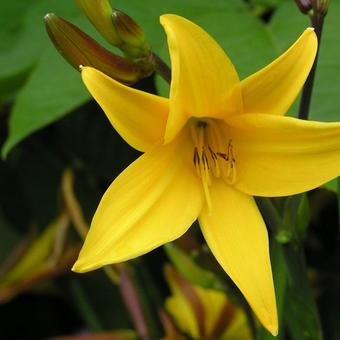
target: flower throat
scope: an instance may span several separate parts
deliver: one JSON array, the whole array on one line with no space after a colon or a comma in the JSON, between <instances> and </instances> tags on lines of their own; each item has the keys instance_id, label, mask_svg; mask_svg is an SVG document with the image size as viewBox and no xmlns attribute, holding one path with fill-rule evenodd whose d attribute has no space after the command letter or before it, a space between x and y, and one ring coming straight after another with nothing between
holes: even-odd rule
<instances>
[{"instance_id":1,"label":"flower throat","mask_svg":"<svg viewBox=\"0 0 340 340\"><path fill-rule=\"evenodd\" d=\"M202 182L207 204L210 212L212 207L209 189L212 183L212 177L223 179L227 184L234 184L236 177L236 161L234 155L232 139L226 139L219 122L213 119L196 119L189 123L190 125L190 132L194 147L193 154L193 161L196 172Z\"/></svg>"}]
</instances>

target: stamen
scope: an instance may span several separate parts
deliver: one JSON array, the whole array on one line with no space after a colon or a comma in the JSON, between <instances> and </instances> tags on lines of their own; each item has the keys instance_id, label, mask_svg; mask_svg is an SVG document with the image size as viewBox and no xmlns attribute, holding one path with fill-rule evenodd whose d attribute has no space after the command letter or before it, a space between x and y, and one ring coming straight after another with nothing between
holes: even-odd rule
<instances>
[{"instance_id":1,"label":"stamen","mask_svg":"<svg viewBox=\"0 0 340 340\"><path fill-rule=\"evenodd\" d=\"M216 153L211 149L210 145L208 145L208 149L210 153L212 160L213 158L214 163L216 163L217 157Z\"/></svg>"},{"instance_id":2,"label":"stamen","mask_svg":"<svg viewBox=\"0 0 340 340\"><path fill-rule=\"evenodd\" d=\"M216 178L219 178L221 174L217 155L216 153L219 149L218 144L218 138L216 137L216 133L214 133L214 129L210 127L211 128L207 129L207 138L209 142L208 147L210 154L210 156L213 161L213 168L212 166L213 173Z\"/></svg>"},{"instance_id":3,"label":"stamen","mask_svg":"<svg viewBox=\"0 0 340 340\"><path fill-rule=\"evenodd\" d=\"M236 179L236 170L234 153L232 139L229 139L228 144L224 138L224 131L217 121L212 119L201 120L192 122L190 125L190 131L194 147L193 163L198 176L201 180L209 213L212 211L212 203L210 193L210 187L212 184L213 177L223 179L228 184L233 184Z\"/></svg>"},{"instance_id":4,"label":"stamen","mask_svg":"<svg viewBox=\"0 0 340 340\"><path fill-rule=\"evenodd\" d=\"M228 162L229 160L228 156L227 155L227 154L219 152L217 152L217 155L223 159L224 160Z\"/></svg>"},{"instance_id":5,"label":"stamen","mask_svg":"<svg viewBox=\"0 0 340 340\"><path fill-rule=\"evenodd\" d=\"M194 149L194 156L193 160L197 175L200 177L200 157L196 146Z\"/></svg>"},{"instance_id":6,"label":"stamen","mask_svg":"<svg viewBox=\"0 0 340 340\"><path fill-rule=\"evenodd\" d=\"M193 160L195 167L199 166L200 160L200 159L197 148L196 146L194 149L194 155Z\"/></svg>"},{"instance_id":7,"label":"stamen","mask_svg":"<svg viewBox=\"0 0 340 340\"><path fill-rule=\"evenodd\" d=\"M202 152L202 158L203 164L205 171L206 169L210 170L209 163L205 150L205 148L203 145Z\"/></svg>"},{"instance_id":8,"label":"stamen","mask_svg":"<svg viewBox=\"0 0 340 340\"><path fill-rule=\"evenodd\" d=\"M208 209L209 216L210 214L211 216L212 208L212 202L208 185L208 182L206 180L202 180L203 187L205 196Z\"/></svg>"}]
</instances>

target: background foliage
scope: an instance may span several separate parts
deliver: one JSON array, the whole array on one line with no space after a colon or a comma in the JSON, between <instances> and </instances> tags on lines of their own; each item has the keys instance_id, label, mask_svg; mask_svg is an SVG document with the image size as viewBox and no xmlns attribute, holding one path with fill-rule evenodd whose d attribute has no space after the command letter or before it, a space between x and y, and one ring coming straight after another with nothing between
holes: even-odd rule
<instances>
[{"instance_id":1,"label":"background foliage","mask_svg":"<svg viewBox=\"0 0 340 340\"><path fill-rule=\"evenodd\" d=\"M33 234L41 235L54 220L58 224L65 204L61 187L62 173L67 168L72 168L75 178L75 191L86 219L90 221L101 195L115 176L137 157L138 153L127 146L111 127L101 111L87 93L77 72L68 65L56 51L49 40L44 28L43 17L46 13L53 12L78 25L97 40L107 46L71 0L13 0L0 2L0 144L3 158L0 164L0 260L3 265L0 269L0 292L11 252L26 249ZM308 17L302 15L291 0L185 0L144 1L134 0L112 0L113 6L129 14L141 24L154 51L168 59L164 33L159 23L159 15L168 12L180 14L196 22L208 31L229 54L242 78L266 65L289 46L309 23ZM27 284L24 289L14 288L13 298L1 298L0 313L2 323L0 339L36 339L70 333L86 328L92 331L132 328L132 324L117 287L113 287L101 270L83 276L69 272L70 263L66 261L60 268L64 275L45 273L46 280L37 280L38 284ZM310 193L298 205L297 217L304 221L304 229L309 228L304 240L311 284L326 339L340 339L340 296L339 273L340 253L337 194L337 180L326 186L332 191L320 189ZM340 10L340 1L332 0L325 24L310 119L326 121L340 121L340 39L338 27L338 14ZM299 276L299 267L288 273L283 253L282 239L285 229L279 241L272 245L275 277L280 309L292 317L285 317L288 331L292 339L319 339L319 326L314 305L308 305L309 298L299 294L307 291L303 285L307 278L300 279L301 286L297 287L289 275ZM161 269L167 259L162 248L135 261L137 281L155 286L152 297L148 297L150 313L156 321L157 308L161 307L168 292ZM136 87L166 95L168 90L167 85L156 76L139 82ZM79 247L79 237L71 232L72 249ZM32 269L18 273L21 281L32 276ZM158 320L154 326L157 337L163 332ZM265 331L258 335L259 339L271 338ZM289 114L296 115L298 107L294 104ZM31 263L40 263L38 258Z\"/></svg>"}]
</instances>

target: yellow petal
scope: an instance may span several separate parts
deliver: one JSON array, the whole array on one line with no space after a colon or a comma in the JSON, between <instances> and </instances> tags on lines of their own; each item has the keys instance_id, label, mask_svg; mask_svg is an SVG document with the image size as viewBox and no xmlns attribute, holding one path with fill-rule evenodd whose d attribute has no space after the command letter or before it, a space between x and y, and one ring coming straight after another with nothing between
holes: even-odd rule
<instances>
[{"instance_id":1,"label":"yellow petal","mask_svg":"<svg viewBox=\"0 0 340 340\"><path fill-rule=\"evenodd\" d=\"M253 339L249 326L249 323L246 315L243 310L239 309L236 312L236 313L232 322L222 335L220 340L249 340Z\"/></svg>"},{"instance_id":2,"label":"yellow petal","mask_svg":"<svg viewBox=\"0 0 340 340\"><path fill-rule=\"evenodd\" d=\"M204 321L206 315L205 314L204 306L200 300L199 296L193 285L178 273L170 267L165 267L165 277L171 291L172 296L166 299L166 309L171 315L179 329L189 334L195 339L199 337L202 326L200 322Z\"/></svg>"},{"instance_id":3,"label":"yellow petal","mask_svg":"<svg viewBox=\"0 0 340 340\"><path fill-rule=\"evenodd\" d=\"M221 313L223 313L223 309L227 301L226 295L220 291L215 290L211 289L204 289L198 286L195 286L195 289L200 299L203 304L205 312L205 329L207 334L212 334L215 329L214 328L221 317ZM231 310L234 311L234 306L230 306ZM224 318L227 318L227 315L224 315ZM231 320L233 322L233 314Z\"/></svg>"},{"instance_id":4,"label":"yellow petal","mask_svg":"<svg viewBox=\"0 0 340 340\"><path fill-rule=\"evenodd\" d=\"M170 92L170 107L169 118L167 123L165 140L168 141L172 139L184 125L187 120L190 116L201 117L212 117L219 116L220 107L222 102L239 82L238 76L231 62L217 43L203 29L191 22L179 16L166 14L162 16L160 20L167 34L172 70L172 78ZM241 100L240 93L239 94L239 100Z\"/></svg>"},{"instance_id":5,"label":"yellow petal","mask_svg":"<svg viewBox=\"0 0 340 340\"><path fill-rule=\"evenodd\" d=\"M267 231L262 218L252 197L237 191L218 179L211 187L212 211L205 206L199 218L201 229L209 247L220 264L242 292L261 322L271 333L276 334L278 326L275 296L269 254L269 249Z\"/></svg>"},{"instance_id":6,"label":"yellow petal","mask_svg":"<svg viewBox=\"0 0 340 340\"><path fill-rule=\"evenodd\" d=\"M82 67L82 78L87 88L93 97L102 108L113 126L118 132L130 145L136 149L144 152L150 150L155 144L163 142L163 138L168 112L168 100L164 98L131 88L122 84L107 76L103 73L91 67Z\"/></svg>"},{"instance_id":7,"label":"yellow petal","mask_svg":"<svg viewBox=\"0 0 340 340\"><path fill-rule=\"evenodd\" d=\"M276 114L280 115L285 114L298 94L305 81L312 66L317 50L317 39L313 29L308 27L298 40L283 54L273 62L261 70L245 79L241 83L244 113L257 113Z\"/></svg>"},{"instance_id":8,"label":"yellow petal","mask_svg":"<svg viewBox=\"0 0 340 340\"><path fill-rule=\"evenodd\" d=\"M171 316L174 320L177 326L181 331L189 334L195 339L199 339L199 332L196 319L191 307L187 300L186 300L180 295L175 295L166 299L165 303L166 309Z\"/></svg>"},{"instance_id":9,"label":"yellow petal","mask_svg":"<svg viewBox=\"0 0 340 340\"><path fill-rule=\"evenodd\" d=\"M295 194L312 189L340 175L340 123L326 123L301 120L289 117L261 114L245 114L230 118L228 122L230 127L229 134L233 142L237 173L235 187L248 194L259 196L282 196Z\"/></svg>"},{"instance_id":10,"label":"yellow petal","mask_svg":"<svg viewBox=\"0 0 340 340\"><path fill-rule=\"evenodd\" d=\"M175 141L165 146L158 147L150 153L146 153L128 167L111 185L103 197L93 219L92 224L79 257L73 269L79 272L83 272L95 269L106 264L122 262L141 255L167 242L174 240L183 234L196 219L202 207L203 197L201 186L192 166L192 148L186 135L177 137Z\"/></svg>"}]
</instances>

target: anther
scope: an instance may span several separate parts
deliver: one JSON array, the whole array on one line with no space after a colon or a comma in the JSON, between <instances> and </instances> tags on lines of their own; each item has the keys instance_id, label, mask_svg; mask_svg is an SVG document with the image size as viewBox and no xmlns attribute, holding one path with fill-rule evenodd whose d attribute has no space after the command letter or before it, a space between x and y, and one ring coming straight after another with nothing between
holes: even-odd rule
<instances>
[{"instance_id":1,"label":"anther","mask_svg":"<svg viewBox=\"0 0 340 340\"><path fill-rule=\"evenodd\" d=\"M200 159L199 154L196 146L194 149L194 155L193 160L195 167L199 166L200 162Z\"/></svg>"},{"instance_id":2,"label":"anther","mask_svg":"<svg viewBox=\"0 0 340 340\"><path fill-rule=\"evenodd\" d=\"M221 158L226 161L229 161L229 156L228 158L227 154L219 152L215 153Z\"/></svg>"},{"instance_id":3,"label":"anther","mask_svg":"<svg viewBox=\"0 0 340 340\"><path fill-rule=\"evenodd\" d=\"M210 153L211 157L213 160L216 165L216 163L217 157L215 152L211 149L210 145L208 145L208 149Z\"/></svg>"},{"instance_id":4,"label":"anther","mask_svg":"<svg viewBox=\"0 0 340 340\"><path fill-rule=\"evenodd\" d=\"M205 149L203 146L202 153L202 160L204 168L205 169L206 169L210 170L209 163L205 150Z\"/></svg>"},{"instance_id":5,"label":"anther","mask_svg":"<svg viewBox=\"0 0 340 340\"><path fill-rule=\"evenodd\" d=\"M212 203L210 195L210 187L212 184L214 178L220 178L228 184L233 184L236 179L236 170L233 143L232 139L225 139L223 127L216 121L212 119L203 119L205 120L193 121L190 125L190 131L194 147L193 154L193 161L196 172L202 183L208 209L210 212L212 209Z\"/></svg>"}]
</instances>

